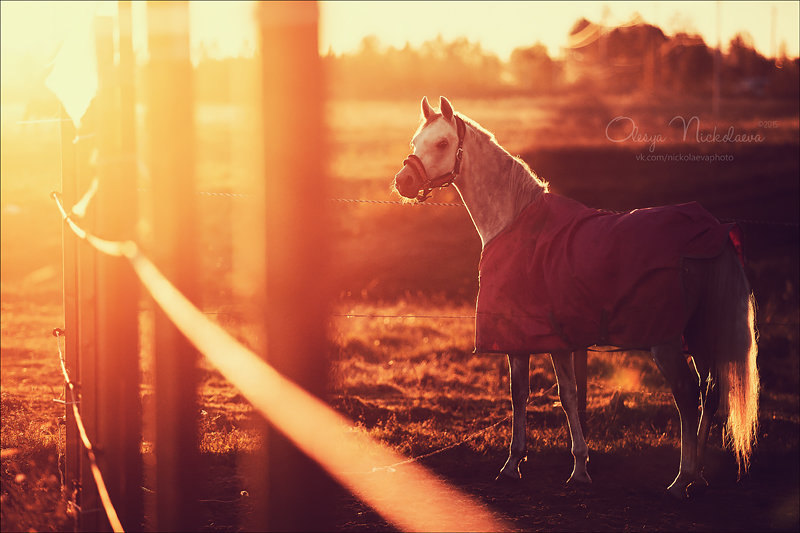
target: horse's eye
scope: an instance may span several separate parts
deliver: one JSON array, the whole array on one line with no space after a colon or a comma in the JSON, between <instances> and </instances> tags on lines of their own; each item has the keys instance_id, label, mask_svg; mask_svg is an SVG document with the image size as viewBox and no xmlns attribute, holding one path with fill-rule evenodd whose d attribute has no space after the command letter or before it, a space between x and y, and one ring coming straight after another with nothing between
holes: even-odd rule
<instances>
[{"instance_id":1,"label":"horse's eye","mask_svg":"<svg viewBox=\"0 0 800 533\"><path fill-rule=\"evenodd\" d=\"M448 141L443 139L437 143L437 148L441 149L445 149L448 145Z\"/></svg>"}]
</instances>

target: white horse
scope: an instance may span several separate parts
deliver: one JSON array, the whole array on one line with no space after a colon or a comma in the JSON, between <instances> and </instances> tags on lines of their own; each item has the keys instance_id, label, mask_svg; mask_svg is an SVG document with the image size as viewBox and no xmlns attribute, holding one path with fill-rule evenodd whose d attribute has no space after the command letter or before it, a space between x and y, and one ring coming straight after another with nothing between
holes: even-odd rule
<instances>
[{"instance_id":1,"label":"white horse","mask_svg":"<svg viewBox=\"0 0 800 533\"><path fill-rule=\"evenodd\" d=\"M726 238L720 252L704 259L681 259L676 276L683 285L686 311L681 331L668 340L657 338L643 339L671 388L681 420L681 447L679 472L667 491L678 499L687 498L689 484L707 485L701 474L704 451L713 417L721 403L727 410L726 436L735 454L740 471L746 471L756 438L759 380L756 364L757 353L753 298L743 269L732 243ZM424 201L433 189L454 184L480 236L485 254L495 238L508 230L519 217L540 205L543 198L561 198L548 192L547 183L539 179L521 159L512 156L497 143L492 135L473 121L455 112L449 101L442 96L438 113L423 97L421 123L412 140L413 151L395 177L393 187L400 195L413 201ZM588 338L567 344L564 349L539 350L551 353L561 401L569 426L574 467L568 482L592 482L587 470L588 452L578 406L579 399L572 354L576 350L584 358L586 348L607 338ZM513 417L510 453L497 479L520 479L519 465L526 455L525 415L529 390L529 353L508 350ZM585 285L585 280L570 278L563 285ZM692 356L692 366L682 350L687 344ZM510 299L516 298L512 287L507 294ZM658 287L665 299L670 295ZM479 292L478 315L482 296Z\"/></svg>"}]
</instances>

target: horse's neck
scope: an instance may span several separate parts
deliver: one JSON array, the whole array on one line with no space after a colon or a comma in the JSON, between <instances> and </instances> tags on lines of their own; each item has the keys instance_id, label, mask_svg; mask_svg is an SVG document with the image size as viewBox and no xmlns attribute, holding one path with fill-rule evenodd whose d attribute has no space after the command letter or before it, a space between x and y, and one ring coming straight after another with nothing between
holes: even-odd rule
<instances>
[{"instance_id":1,"label":"horse's neck","mask_svg":"<svg viewBox=\"0 0 800 533\"><path fill-rule=\"evenodd\" d=\"M468 126L464 146L464 160L461 174L454 183L470 215L484 246L514 221L524 208L530 204L543 190L525 167L501 147L487 137Z\"/></svg>"}]
</instances>

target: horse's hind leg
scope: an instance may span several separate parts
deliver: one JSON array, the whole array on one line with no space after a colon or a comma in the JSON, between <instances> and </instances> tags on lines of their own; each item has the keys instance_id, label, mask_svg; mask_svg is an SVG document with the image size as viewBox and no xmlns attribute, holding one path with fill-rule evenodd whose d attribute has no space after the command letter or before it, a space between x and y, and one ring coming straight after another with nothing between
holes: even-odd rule
<instances>
[{"instance_id":1,"label":"horse's hind leg","mask_svg":"<svg viewBox=\"0 0 800 533\"><path fill-rule=\"evenodd\" d=\"M577 408L584 439L588 437L588 431L586 411L587 407L587 350L578 350L573 352L573 364L577 389Z\"/></svg>"},{"instance_id":2,"label":"horse's hind leg","mask_svg":"<svg viewBox=\"0 0 800 533\"><path fill-rule=\"evenodd\" d=\"M707 378L701 385L701 389L705 386L705 392L702 405L702 411L698 430L697 473L697 481L702 485L708 485L702 475L702 471L705 453L713 418L720 404L720 394L718 385L713 374L708 373Z\"/></svg>"},{"instance_id":3,"label":"horse's hind leg","mask_svg":"<svg viewBox=\"0 0 800 533\"><path fill-rule=\"evenodd\" d=\"M697 374L687 363L682 352L681 343L676 342L653 347L651 351L654 358L670 386L679 412L681 424L681 451L679 472L672 484L668 488L668 492L673 496L679 499L687 498L686 490L689 485L697 480L698 450L698 411L700 396L699 380Z\"/></svg>"},{"instance_id":4,"label":"horse's hind leg","mask_svg":"<svg viewBox=\"0 0 800 533\"><path fill-rule=\"evenodd\" d=\"M526 451L526 424L527 402L529 394L529 355L509 355L510 382L512 405L512 437L508 459L497 477L498 481L505 479L520 479L519 465L525 457Z\"/></svg>"},{"instance_id":5,"label":"horse's hind leg","mask_svg":"<svg viewBox=\"0 0 800 533\"><path fill-rule=\"evenodd\" d=\"M720 403L720 393L716 377L708 364L706 363L707 359L700 351L697 355L693 355L692 359L700 379L701 409L700 421L698 429L697 470L697 480L699 484L704 486L708 484L702 476L705 449L708 441L711 426L715 415Z\"/></svg>"},{"instance_id":6,"label":"horse's hind leg","mask_svg":"<svg viewBox=\"0 0 800 533\"><path fill-rule=\"evenodd\" d=\"M558 384L558 389L561 403L566 415L571 438L571 449L574 460L574 469L567 483L576 482L591 483L591 479L587 471L588 455L588 447L584 439L578 406L578 393L573 362L573 354L569 352L558 352L551 355Z\"/></svg>"}]
</instances>

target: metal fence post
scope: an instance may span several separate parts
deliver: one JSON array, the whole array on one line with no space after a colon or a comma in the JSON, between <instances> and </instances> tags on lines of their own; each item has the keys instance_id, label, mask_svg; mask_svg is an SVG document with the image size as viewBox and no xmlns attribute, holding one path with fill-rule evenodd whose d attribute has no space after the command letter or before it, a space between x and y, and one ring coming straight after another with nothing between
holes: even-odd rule
<instances>
[{"instance_id":1,"label":"metal fence post","mask_svg":"<svg viewBox=\"0 0 800 533\"><path fill-rule=\"evenodd\" d=\"M78 252L79 242L69 230L62 226L63 296L65 339L64 356L70 379L75 383L80 383L79 363L78 280ZM82 448L72 408L67 405L65 411L65 449L64 472L66 497L68 502L78 503L81 471ZM73 141L75 137L75 128L62 106L60 110L61 144L61 190L65 205L74 205L78 198L76 166L76 153ZM66 385L64 397L67 402L72 398ZM78 512L76 508L70 507L70 514ZM79 523L75 520L75 529L77 532Z\"/></svg>"},{"instance_id":2,"label":"metal fence post","mask_svg":"<svg viewBox=\"0 0 800 533\"><path fill-rule=\"evenodd\" d=\"M73 340L76 344L76 366L73 370L78 378L70 377L79 384L79 408L90 440L96 444L97 413L98 405L97 383L96 304L97 290L96 281L98 253L82 243L76 243L76 321L77 331L72 332ZM96 106L93 102L87 110L71 141L74 158L74 198L66 207L76 204L92 188L96 175L92 161L95 154L97 137ZM105 521L104 515L90 467L90 463L82 448L80 454L80 475L78 529L82 531L99 531ZM96 232L96 204L93 200L80 220L89 232ZM71 335L67 329L67 339Z\"/></svg>"}]
</instances>

